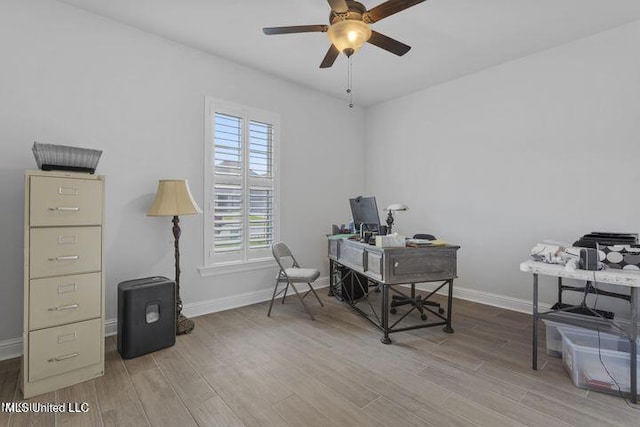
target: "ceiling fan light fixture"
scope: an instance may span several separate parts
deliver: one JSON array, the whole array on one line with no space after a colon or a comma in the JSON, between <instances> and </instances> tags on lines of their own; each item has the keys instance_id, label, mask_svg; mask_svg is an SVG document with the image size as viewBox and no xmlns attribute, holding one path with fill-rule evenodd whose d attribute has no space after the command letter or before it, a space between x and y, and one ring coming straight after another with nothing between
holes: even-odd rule
<instances>
[{"instance_id":1,"label":"ceiling fan light fixture","mask_svg":"<svg viewBox=\"0 0 640 427\"><path fill-rule=\"evenodd\" d=\"M368 25L362 21L346 19L348 20L339 21L332 24L327 31L328 37L331 42L339 51L344 53L349 56L358 51L371 36L372 32Z\"/></svg>"}]
</instances>

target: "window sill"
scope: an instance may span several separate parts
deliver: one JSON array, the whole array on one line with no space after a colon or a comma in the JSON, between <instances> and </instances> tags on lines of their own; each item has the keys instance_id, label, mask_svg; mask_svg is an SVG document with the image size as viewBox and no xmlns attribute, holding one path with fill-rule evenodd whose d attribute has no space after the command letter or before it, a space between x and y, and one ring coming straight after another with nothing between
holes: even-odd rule
<instances>
[{"instance_id":1,"label":"window sill","mask_svg":"<svg viewBox=\"0 0 640 427\"><path fill-rule=\"evenodd\" d=\"M277 264L273 258L264 258L255 260L236 262L199 267L198 270L201 277L209 277L223 275L227 275L267 269L276 268Z\"/></svg>"}]
</instances>

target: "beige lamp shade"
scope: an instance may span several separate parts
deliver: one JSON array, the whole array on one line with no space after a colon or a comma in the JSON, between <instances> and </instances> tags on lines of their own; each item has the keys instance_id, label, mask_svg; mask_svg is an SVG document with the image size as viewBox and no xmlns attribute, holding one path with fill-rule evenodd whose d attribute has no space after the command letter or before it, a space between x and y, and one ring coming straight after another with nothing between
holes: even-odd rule
<instances>
[{"instance_id":1,"label":"beige lamp shade","mask_svg":"<svg viewBox=\"0 0 640 427\"><path fill-rule=\"evenodd\" d=\"M156 197L152 205L147 214L149 216L178 216L203 213L193 198L189 188L187 180L160 180L158 186Z\"/></svg>"}]
</instances>

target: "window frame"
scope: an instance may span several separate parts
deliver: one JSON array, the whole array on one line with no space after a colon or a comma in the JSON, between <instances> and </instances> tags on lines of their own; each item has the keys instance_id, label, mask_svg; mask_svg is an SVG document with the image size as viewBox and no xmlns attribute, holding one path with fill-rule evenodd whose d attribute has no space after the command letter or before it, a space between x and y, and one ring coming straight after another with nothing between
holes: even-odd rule
<instances>
[{"instance_id":1,"label":"window frame","mask_svg":"<svg viewBox=\"0 0 640 427\"><path fill-rule=\"evenodd\" d=\"M243 272L264 267L270 267L274 265L270 247L262 249L251 249L249 245L250 236L249 221L249 205L251 188L259 187L260 183L270 182L273 188L272 241L277 243L280 232L280 180L279 174L280 118L279 114L230 102L212 97L205 97L204 156L204 187L205 191L204 242L203 258L205 266L199 270L202 276L214 274L218 272L237 272L240 266ZM242 119L242 174L241 181L242 185L243 215L243 247L240 253L228 254L214 252L213 248L214 238L213 223L214 201L214 185L219 184L225 184L224 180L216 181L215 169L213 159L214 152L215 118L216 113L238 117ZM250 147L250 135L249 130L250 122L257 122L272 125L271 169L272 179L249 177Z\"/></svg>"}]
</instances>

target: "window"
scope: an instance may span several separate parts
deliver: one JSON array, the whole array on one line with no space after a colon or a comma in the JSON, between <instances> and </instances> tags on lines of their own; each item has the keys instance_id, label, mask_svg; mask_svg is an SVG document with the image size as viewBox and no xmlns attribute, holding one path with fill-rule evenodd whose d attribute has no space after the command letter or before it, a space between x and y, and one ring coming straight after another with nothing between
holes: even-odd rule
<instances>
[{"instance_id":1,"label":"window","mask_svg":"<svg viewBox=\"0 0 640 427\"><path fill-rule=\"evenodd\" d=\"M278 205L278 180L277 157L279 122L279 115L208 98L206 102L205 151L206 156L205 169L206 204L208 208L206 214L205 258L208 265L229 264L271 259L271 244L278 239L279 226Z\"/></svg>"}]
</instances>

